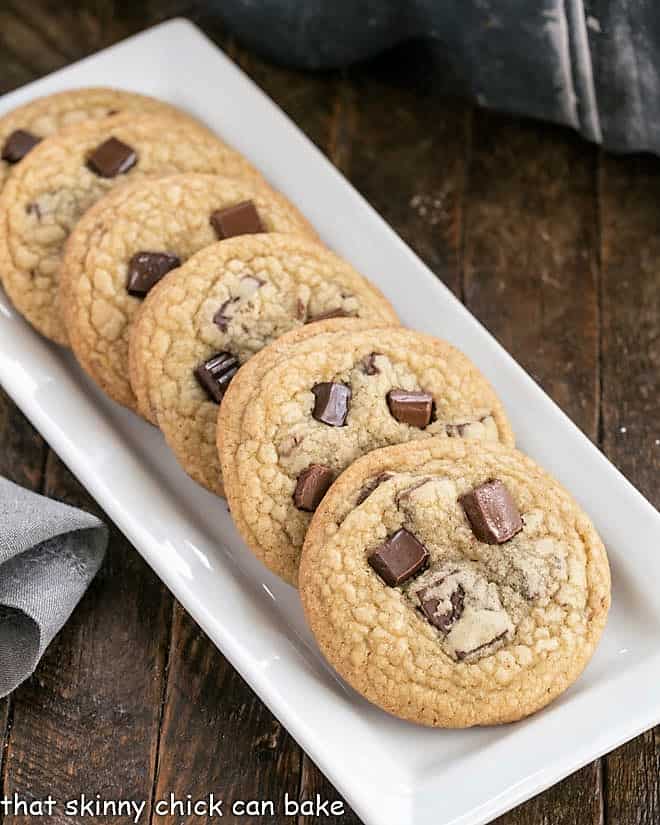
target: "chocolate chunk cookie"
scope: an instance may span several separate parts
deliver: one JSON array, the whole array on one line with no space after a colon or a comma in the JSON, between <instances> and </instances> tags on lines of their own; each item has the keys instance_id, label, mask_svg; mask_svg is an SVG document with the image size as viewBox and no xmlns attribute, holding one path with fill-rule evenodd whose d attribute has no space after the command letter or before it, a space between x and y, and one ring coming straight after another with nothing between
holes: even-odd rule
<instances>
[{"instance_id":1,"label":"chocolate chunk cookie","mask_svg":"<svg viewBox=\"0 0 660 825\"><path fill-rule=\"evenodd\" d=\"M146 295L159 280L204 247L230 235L253 231L303 234L315 239L315 232L293 205L265 184L254 180L198 174L183 174L155 179L142 179L112 191L83 215L71 234L60 270L60 303L70 343L79 362L90 375L111 397L129 408L136 409L136 399L130 386L128 346L131 325Z\"/></svg>"},{"instance_id":2,"label":"chocolate chunk cookie","mask_svg":"<svg viewBox=\"0 0 660 825\"><path fill-rule=\"evenodd\" d=\"M396 314L383 295L351 266L316 242L298 236L275 233L238 236L204 248L155 286L147 296L133 328L129 351L131 380L141 412L159 426L183 467L194 479L220 495L223 490L220 465L215 444L216 418L225 394L240 365L280 335L298 326L313 333L316 318L333 310L373 323L396 323ZM351 323L349 319L342 318L335 322Z\"/></svg>"},{"instance_id":3,"label":"chocolate chunk cookie","mask_svg":"<svg viewBox=\"0 0 660 825\"><path fill-rule=\"evenodd\" d=\"M610 575L605 549L592 524L565 489L521 452L503 445L455 439L435 438L375 451L353 463L324 496L307 531L300 568L299 585L305 612L322 652L339 673L366 698L398 717L431 726L460 727L508 722L522 718L545 706L572 684L589 661L604 627L610 603Z\"/></svg>"},{"instance_id":4,"label":"chocolate chunk cookie","mask_svg":"<svg viewBox=\"0 0 660 825\"><path fill-rule=\"evenodd\" d=\"M17 108L0 118L0 191L10 172L43 138L84 121L97 119L124 112L166 114L172 116L185 117L184 113L173 106L147 96L131 92L108 88L80 88L54 94L34 100Z\"/></svg>"},{"instance_id":5,"label":"chocolate chunk cookie","mask_svg":"<svg viewBox=\"0 0 660 825\"><path fill-rule=\"evenodd\" d=\"M245 366L226 391L218 422L218 440L226 492L236 524L248 545L269 568L295 585L300 554L311 513L329 482L360 456L378 447L441 435L447 439L476 439L513 443L512 432L502 407L490 385L468 358L444 341L402 328L320 332L285 349L265 350Z\"/></svg>"},{"instance_id":6,"label":"chocolate chunk cookie","mask_svg":"<svg viewBox=\"0 0 660 825\"><path fill-rule=\"evenodd\" d=\"M242 156L227 146L202 125L183 115L162 115L126 112L109 117L85 122L47 137L19 163L6 182L0 198L0 276L6 291L18 310L45 336L61 344L68 342L57 305L60 264L68 236L82 214L111 189L139 177L158 176L183 172L209 172L228 175L243 175L252 180L260 177Z\"/></svg>"}]
</instances>

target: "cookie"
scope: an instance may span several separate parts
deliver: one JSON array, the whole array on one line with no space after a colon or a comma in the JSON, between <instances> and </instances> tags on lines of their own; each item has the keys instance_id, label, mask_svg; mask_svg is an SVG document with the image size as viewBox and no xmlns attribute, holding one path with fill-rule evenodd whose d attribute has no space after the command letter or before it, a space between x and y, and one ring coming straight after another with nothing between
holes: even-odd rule
<instances>
[{"instance_id":1,"label":"cookie","mask_svg":"<svg viewBox=\"0 0 660 825\"><path fill-rule=\"evenodd\" d=\"M157 423L181 464L191 477L219 495L223 492L220 465L215 444L218 407L237 367L283 333L306 324L311 333L314 320L338 313L390 324L397 322L395 312L379 291L341 259L317 243L298 236L274 233L236 237L208 246L162 280L148 295L133 327L130 344L131 381L141 411Z\"/></svg>"},{"instance_id":2,"label":"cookie","mask_svg":"<svg viewBox=\"0 0 660 825\"><path fill-rule=\"evenodd\" d=\"M184 117L183 112L168 104L148 96L126 91L108 88L82 88L57 93L31 101L17 108L0 118L0 191L10 172L43 138L86 120L92 120L123 112L166 114Z\"/></svg>"},{"instance_id":3,"label":"cookie","mask_svg":"<svg viewBox=\"0 0 660 825\"><path fill-rule=\"evenodd\" d=\"M60 271L60 303L70 343L78 360L88 373L113 399L134 410L137 406L128 376L128 343L131 324L147 293L159 278L183 263L196 252L230 234L259 231L304 234L315 239L315 231L293 205L266 185L255 180L198 174L185 174L155 179L143 179L114 190L83 215L70 236Z\"/></svg>"},{"instance_id":4,"label":"cookie","mask_svg":"<svg viewBox=\"0 0 660 825\"><path fill-rule=\"evenodd\" d=\"M184 116L125 114L84 122L45 139L18 164L6 182L0 198L0 274L6 291L16 307L42 334L56 342L66 345L67 339L57 307L59 269L67 237L82 214L112 188L140 177L189 172L210 172L229 175L244 175L252 179L260 176L246 160L201 125Z\"/></svg>"},{"instance_id":5,"label":"cookie","mask_svg":"<svg viewBox=\"0 0 660 825\"><path fill-rule=\"evenodd\" d=\"M290 583L295 584L302 545L312 513L331 481L362 454L384 446L442 434L445 438L493 440L513 444L512 432L502 406L490 385L466 356L442 340L401 328L322 332L281 352L265 350L243 368L225 395L218 420L218 443L226 493L235 523L249 547L269 568Z\"/></svg>"},{"instance_id":6,"label":"cookie","mask_svg":"<svg viewBox=\"0 0 660 825\"><path fill-rule=\"evenodd\" d=\"M577 679L592 655L603 630L610 603L610 573L605 549L591 522L567 491L523 453L504 445L435 438L376 451L356 461L331 487L314 515L306 537L300 568L299 586L306 617L324 655L341 676L370 701L393 715L428 726L461 727L509 722L523 718L550 703Z\"/></svg>"}]
</instances>

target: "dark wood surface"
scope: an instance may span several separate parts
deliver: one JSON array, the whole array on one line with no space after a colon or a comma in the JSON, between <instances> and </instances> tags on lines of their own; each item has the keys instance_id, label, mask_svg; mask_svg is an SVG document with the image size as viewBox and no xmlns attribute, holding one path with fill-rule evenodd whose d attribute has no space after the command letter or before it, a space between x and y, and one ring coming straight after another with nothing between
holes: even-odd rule
<instances>
[{"instance_id":1,"label":"dark wood surface","mask_svg":"<svg viewBox=\"0 0 660 825\"><path fill-rule=\"evenodd\" d=\"M346 72L310 75L273 66L239 48L199 3L50 0L4 0L0 7L0 93L8 91L168 17L183 13L203 27L287 112L604 452L657 507L660 497L660 159L608 157L565 130L488 113L434 95L434 78L442 70L430 48L410 44ZM227 798L340 797L116 530L104 568L66 627L50 647L34 677L0 705L1 793L67 799L82 793L149 802L141 822L204 822L205 818L157 817L151 804L171 792L200 798L212 791ZM498 823L652 825L660 823L660 731L650 731L501 818ZM0 473L31 488L98 512L96 505L5 395L0 393ZM320 822L324 817L225 818L223 822ZM326 821L353 825L358 819L348 810ZM30 819L0 814L1 825ZM82 821L59 813L50 822ZM117 822L113 817L97 817L96 823Z\"/></svg>"}]
</instances>

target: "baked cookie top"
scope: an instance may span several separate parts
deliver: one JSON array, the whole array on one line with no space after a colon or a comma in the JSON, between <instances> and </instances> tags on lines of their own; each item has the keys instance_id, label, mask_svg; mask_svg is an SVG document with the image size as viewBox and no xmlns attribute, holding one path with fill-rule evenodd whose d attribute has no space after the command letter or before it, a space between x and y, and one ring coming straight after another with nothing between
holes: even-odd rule
<instances>
[{"instance_id":1,"label":"baked cookie top","mask_svg":"<svg viewBox=\"0 0 660 825\"><path fill-rule=\"evenodd\" d=\"M82 216L70 236L60 271L60 303L70 343L80 363L95 381L114 399L133 410L137 406L128 375L128 347L130 328L146 294L161 277L183 263L195 253L233 232L266 232L297 233L316 238L313 228L291 203L264 183L246 178L196 174L184 174L155 179L142 179L113 190Z\"/></svg>"},{"instance_id":2,"label":"baked cookie top","mask_svg":"<svg viewBox=\"0 0 660 825\"><path fill-rule=\"evenodd\" d=\"M11 111L0 118L0 190L13 167L18 163L45 137L86 120L92 120L127 111L149 113L161 113L184 117L184 113L173 106L148 96L117 89L97 87L75 89L53 94L33 100Z\"/></svg>"},{"instance_id":3,"label":"baked cookie top","mask_svg":"<svg viewBox=\"0 0 660 825\"><path fill-rule=\"evenodd\" d=\"M112 188L138 177L163 175L181 172L210 172L229 175L244 175L251 179L260 176L246 160L200 124L183 115L140 114L131 112L82 123L45 139L18 164L8 179L0 196L0 277L9 296L18 310L45 336L64 345L67 339L57 308L59 269L68 236L82 214Z\"/></svg>"},{"instance_id":4,"label":"baked cookie top","mask_svg":"<svg viewBox=\"0 0 660 825\"><path fill-rule=\"evenodd\" d=\"M397 323L396 314L382 294L350 265L318 243L299 236L275 233L235 237L204 248L155 286L147 296L132 331L130 345L131 382L138 401L139 410L158 425L183 467L194 479L216 493L224 492L216 446L216 419L220 402L239 365L283 333L320 319L328 315L348 315L376 322Z\"/></svg>"},{"instance_id":5,"label":"baked cookie top","mask_svg":"<svg viewBox=\"0 0 660 825\"><path fill-rule=\"evenodd\" d=\"M311 514L333 479L361 455L387 445L440 435L445 437L500 441L511 445L514 438L503 408L489 383L467 357L444 341L403 328L380 328L321 332L289 347L264 351L243 368L224 398L218 421L218 441L226 493L235 522L249 547L271 570L295 585L300 554Z\"/></svg>"},{"instance_id":6,"label":"baked cookie top","mask_svg":"<svg viewBox=\"0 0 660 825\"><path fill-rule=\"evenodd\" d=\"M300 591L307 619L325 657L354 688L387 712L429 726L454 727L500 723L519 719L547 705L576 679L592 655L604 627L610 603L610 574L605 548L587 516L560 484L519 451L502 445L436 438L377 450L354 463L329 490L317 510L307 533L300 569Z\"/></svg>"}]
</instances>

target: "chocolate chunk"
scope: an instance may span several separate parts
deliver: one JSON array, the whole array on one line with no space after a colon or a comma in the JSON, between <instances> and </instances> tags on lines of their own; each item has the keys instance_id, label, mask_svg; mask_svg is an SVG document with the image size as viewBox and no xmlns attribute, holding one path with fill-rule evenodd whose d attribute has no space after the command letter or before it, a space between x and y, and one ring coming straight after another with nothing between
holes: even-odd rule
<instances>
[{"instance_id":1,"label":"chocolate chunk","mask_svg":"<svg viewBox=\"0 0 660 825\"><path fill-rule=\"evenodd\" d=\"M315 403L312 414L315 419L330 426L340 427L344 426L349 409L349 404L351 397L351 389L346 384L331 382L324 382L315 385L312 390L315 396Z\"/></svg>"},{"instance_id":2,"label":"chocolate chunk","mask_svg":"<svg viewBox=\"0 0 660 825\"><path fill-rule=\"evenodd\" d=\"M240 300L237 298L231 298L224 301L213 317L213 322L218 326L221 331L226 332L231 316L228 309Z\"/></svg>"},{"instance_id":3,"label":"chocolate chunk","mask_svg":"<svg viewBox=\"0 0 660 825\"><path fill-rule=\"evenodd\" d=\"M374 359L381 353L372 352L362 360L362 368L365 374L372 376L378 374L380 374L380 370L376 364Z\"/></svg>"},{"instance_id":4,"label":"chocolate chunk","mask_svg":"<svg viewBox=\"0 0 660 825\"><path fill-rule=\"evenodd\" d=\"M11 133L4 144L1 157L3 161L11 164L15 164L24 158L42 139L25 130L18 129Z\"/></svg>"},{"instance_id":5,"label":"chocolate chunk","mask_svg":"<svg viewBox=\"0 0 660 825\"><path fill-rule=\"evenodd\" d=\"M326 466L318 464L312 464L299 475L293 497L295 506L299 509L310 512L315 511L334 479L334 472Z\"/></svg>"},{"instance_id":6,"label":"chocolate chunk","mask_svg":"<svg viewBox=\"0 0 660 825\"><path fill-rule=\"evenodd\" d=\"M470 523L473 532L477 539L488 544L501 544L509 540L521 530L523 525L519 511L506 486L500 480L494 479L476 487L471 491L460 498L460 502Z\"/></svg>"},{"instance_id":7,"label":"chocolate chunk","mask_svg":"<svg viewBox=\"0 0 660 825\"><path fill-rule=\"evenodd\" d=\"M440 599L431 595L434 586L433 584L417 593L420 603L420 609L429 622L444 633L448 632L456 621L460 618L464 610L465 592L463 586L459 583L449 598L449 608L438 613L438 607L440 603Z\"/></svg>"},{"instance_id":8,"label":"chocolate chunk","mask_svg":"<svg viewBox=\"0 0 660 825\"><path fill-rule=\"evenodd\" d=\"M308 318L305 323L307 324L335 318L346 317L353 317L352 314L341 308L335 308L337 309L332 309L314 316Z\"/></svg>"},{"instance_id":9,"label":"chocolate chunk","mask_svg":"<svg viewBox=\"0 0 660 825\"><path fill-rule=\"evenodd\" d=\"M239 235L262 233L265 229L253 202L248 200L231 207L214 211L210 218L210 222L220 240Z\"/></svg>"},{"instance_id":10,"label":"chocolate chunk","mask_svg":"<svg viewBox=\"0 0 660 825\"><path fill-rule=\"evenodd\" d=\"M422 571L429 562L429 553L425 546L418 541L416 537L403 527L390 537L368 557L368 562L378 575L390 586L400 585Z\"/></svg>"},{"instance_id":11,"label":"chocolate chunk","mask_svg":"<svg viewBox=\"0 0 660 825\"><path fill-rule=\"evenodd\" d=\"M449 424L445 425L446 432L449 438L456 438L463 437L467 426L470 424L466 423L456 424Z\"/></svg>"},{"instance_id":12,"label":"chocolate chunk","mask_svg":"<svg viewBox=\"0 0 660 825\"><path fill-rule=\"evenodd\" d=\"M127 172L137 163L138 157L134 149L116 138L112 137L97 147L88 158L87 165L92 171L101 177L112 178Z\"/></svg>"},{"instance_id":13,"label":"chocolate chunk","mask_svg":"<svg viewBox=\"0 0 660 825\"><path fill-rule=\"evenodd\" d=\"M433 410L433 399L430 393L422 391L409 391L401 389L393 389L387 393L387 402L392 416L398 421L419 428L425 428L431 421Z\"/></svg>"},{"instance_id":14,"label":"chocolate chunk","mask_svg":"<svg viewBox=\"0 0 660 825\"><path fill-rule=\"evenodd\" d=\"M359 505L365 501L379 485L393 477L394 473L386 471L381 473L377 476L367 481L367 482L359 492L356 501L356 505Z\"/></svg>"},{"instance_id":15,"label":"chocolate chunk","mask_svg":"<svg viewBox=\"0 0 660 825\"><path fill-rule=\"evenodd\" d=\"M132 256L128 265L127 290L129 294L138 297L144 297L150 290L165 274L181 265L180 259L176 256L169 253L141 251Z\"/></svg>"},{"instance_id":16,"label":"chocolate chunk","mask_svg":"<svg viewBox=\"0 0 660 825\"><path fill-rule=\"evenodd\" d=\"M423 477L410 486L403 489L398 492L395 497L395 502L397 507L404 506L414 492L431 481L430 477Z\"/></svg>"},{"instance_id":17,"label":"chocolate chunk","mask_svg":"<svg viewBox=\"0 0 660 825\"><path fill-rule=\"evenodd\" d=\"M230 382L238 370L240 365L238 359L229 352L224 351L216 354L195 369L194 374L200 384L205 390L211 400L220 404Z\"/></svg>"}]
</instances>

